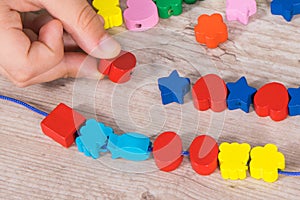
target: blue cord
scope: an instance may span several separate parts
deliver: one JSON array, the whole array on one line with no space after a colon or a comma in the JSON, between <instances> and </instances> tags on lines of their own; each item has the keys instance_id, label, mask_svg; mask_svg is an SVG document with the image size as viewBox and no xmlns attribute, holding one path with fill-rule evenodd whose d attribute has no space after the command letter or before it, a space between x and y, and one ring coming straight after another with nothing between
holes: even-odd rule
<instances>
[{"instance_id":1,"label":"blue cord","mask_svg":"<svg viewBox=\"0 0 300 200\"><path fill-rule=\"evenodd\" d=\"M9 97L2 95L0 95L0 99L12 102L20 105L25 107L30 110L45 117L48 116L48 113L42 111L22 101ZM295 172L283 171L279 170L278 173L279 174L289 176L300 176L300 172ZM182 154L184 156L189 156L189 152L187 151L183 151ZM153 151L153 149L150 145L148 151L151 152Z\"/></svg>"},{"instance_id":2,"label":"blue cord","mask_svg":"<svg viewBox=\"0 0 300 200\"><path fill-rule=\"evenodd\" d=\"M278 173L279 174L289 176L300 176L300 172L295 172L283 171L279 170Z\"/></svg>"},{"instance_id":3,"label":"blue cord","mask_svg":"<svg viewBox=\"0 0 300 200\"><path fill-rule=\"evenodd\" d=\"M0 99L1 99L15 103L23 106L30 110L39 114L45 117L48 116L48 113L42 111L26 103L16 99L2 95L0 95Z\"/></svg>"},{"instance_id":4,"label":"blue cord","mask_svg":"<svg viewBox=\"0 0 300 200\"><path fill-rule=\"evenodd\" d=\"M189 156L189 151L182 151L181 155L184 156ZM148 149L148 152L152 152L153 151L153 147L150 146Z\"/></svg>"}]
</instances>

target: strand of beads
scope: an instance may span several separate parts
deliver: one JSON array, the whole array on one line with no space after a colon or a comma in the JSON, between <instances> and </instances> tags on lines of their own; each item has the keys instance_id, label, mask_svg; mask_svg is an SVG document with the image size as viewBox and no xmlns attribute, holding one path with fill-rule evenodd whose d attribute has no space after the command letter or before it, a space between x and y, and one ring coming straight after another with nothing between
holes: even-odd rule
<instances>
[{"instance_id":1,"label":"strand of beads","mask_svg":"<svg viewBox=\"0 0 300 200\"><path fill-rule=\"evenodd\" d=\"M210 109L216 112L222 112L227 108L230 110L240 109L247 113L248 113L251 105L253 105L254 109L258 116L263 117L270 116L272 120L277 121L284 120L288 115L293 116L300 115L300 88L291 88L287 89L283 84L276 82L267 83L257 90L253 87L249 86L245 77L241 77L237 82L231 82L226 84L222 78L215 74L208 74L198 79L192 87L192 93L194 105L197 110L204 111ZM181 104L185 103L183 102L184 96L189 92L190 82L188 78L180 77L177 71L175 70L167 77L159 78L158 83L163 104L175 102Z\"/></svg>"}]
</instances>

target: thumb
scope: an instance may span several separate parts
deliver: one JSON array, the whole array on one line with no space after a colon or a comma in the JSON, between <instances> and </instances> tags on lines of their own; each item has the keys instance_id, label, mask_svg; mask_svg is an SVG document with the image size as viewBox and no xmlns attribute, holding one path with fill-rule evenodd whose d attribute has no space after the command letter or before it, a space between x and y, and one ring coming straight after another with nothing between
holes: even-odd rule
<instances>
[{"instance_id":1,"label":"thumb","mask_svg":"<svg viewBox=\"0 0 300 200\"><path fill-rule=\"evenodd\" d=\"M86 0L63 0L65 1L57 0L40 0L41 5L55 18L59 19L63 24L64 28L73 38L78 45L85 51L89 54L95 57L104 59L116 57L119 53L121 49L119 43L106 33L104 29L103 22L100 17L93 9Z\"/></svg>"}]
</instances>

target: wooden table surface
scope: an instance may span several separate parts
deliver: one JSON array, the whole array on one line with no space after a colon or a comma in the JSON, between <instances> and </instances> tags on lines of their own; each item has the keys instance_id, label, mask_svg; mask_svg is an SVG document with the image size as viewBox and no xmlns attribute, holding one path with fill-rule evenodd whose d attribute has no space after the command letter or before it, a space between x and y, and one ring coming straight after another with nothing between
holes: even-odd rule
<instances>
[{"instance_id":1,"label":"wooden table surface","mask_svg":"<svg viewBox=\"0 0 300 200\"><path fill-rule=\"evenodd\" d=\"M229 33L229 40L215 49L209 49L195 42L193 28L196 24L198 16L202 14L225 13L225 1L218 0L212 1L198 1L195 5L184 5L183 15L162 20L156 28L145 32L128 32L123 26L109 30L122 45L125 50L131 51L137 56L138 64L130 82L120 85L114 84L107 79L99 81L65 79L20 89L14 86L4 78L0 78L0 94L7 95L24 101L49 113L58 103L63 102L75 108L89 118L94 118L114 128L116 133L135 131L151 137L152 141L163 131L176 131L182 138L185 150L196 135L207 134L212 136L219 142L248 142L252 147L269 143L276 144L286 158L286 171L300 171L300 132L300 116L288 118L280 122L274 122L269 117L259 118L253 110L247 114L239 110L216 113L211 111L199 112L193 107L190 93L186 98L184 105L172 104L165 106L161 104L160 93L157 86L157 78L168 75L174 68L183 76L189 77L193 83L201 76L211 73L217 74L227 82L234 82L242 76L246 77L251 86L258 88L269 82L275 81L283 83L287 88L300 86L300 16L294 18L289 24L280 16L273 16L270 12L270 2L259 0L257 14L251 18L247 26L234 22L227 22ZM223 180L218 169L211 176L200 176L193 171L187 157L178 169L170 173L161 172L155 166L153 158L143 162L133 162L120 159L112 160L108 152L96 160L89 158L78 152L75 145L68 149L62 147L43 134L40 128L42 117L14 104L0 100L0 160L0 199L141 199L146 200L219 199L300 199L300 177L289 177L280 175L276 183L268 183L248 177L240 181Z\"/></svg>"}]
</instances>

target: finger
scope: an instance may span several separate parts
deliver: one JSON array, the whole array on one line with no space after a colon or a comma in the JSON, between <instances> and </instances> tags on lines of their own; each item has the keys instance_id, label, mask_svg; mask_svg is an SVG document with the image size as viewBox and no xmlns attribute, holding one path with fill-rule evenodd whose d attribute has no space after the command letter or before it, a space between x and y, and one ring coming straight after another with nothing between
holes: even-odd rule
<instances>
[{"instance_id":1,"label":"finger","mask_svg":"<svg viewBox=\"0 0 300 200\"><path fill-rule=\"evenodd\" d=\"M27 12L38 11L42 9L42 7L40 3L37 2L39 1L33 0L21 0L23 1L16 0L2 0L1 2L0 0L0 4L5 5L7 5L14 10L16 10L22 12Z\"/></svg>"},{"instance_id":2,"label":"finger","mask_svg":"<svg viewBox=\"0 0 300 200\"><path fill-rule=\"evenodd\" d=\"M79 46L78 46L69 34L65 33L63 35L64 47L64 51L69 52L74 52L80 50ZM32 42L33 42L38 40L38 36L33 30L29 29L23 29L23 31L27 36L30 40Z\"/></svg>"},{"instance_id":3,"label":"finger","mask_svg":"<svg viewBox=\"0 0 300 200\"><path fill-rule=\"evenodd\" d=\"M39 38L38 36L39 41L35 42L32 43L28 53L29 60L32 60L40 64L44 63L46 61L44 60L54 59L58 61L61 59L56 59L55 56L61 56L64 54L63 49L63 28L61 23L57 20L52 20L46 24L40 29L39 34Z\"/></svg>"},{"instance_id":4,"label":"finger","mask_svg":"<svg viewBox=\"0 0 300 200\"><path fill-rule=\"evenodd\" d=\"M76 43L71 36L71 35L65 32L64 32L63 36L64 44L64 50L67 52L72 52L80 50L79 46Z\"/></svg>"},{"instance_id":5,"label":"finger","mask_svg":"<svg viewBox=\"0 0 300 200\"><path fill-rule=\"evenodd\" d=\"M74 53L66 53L64 58L58 65L54 67L50 70L29 80L25 82L19 82L15 81L12 77L4 73L2 74L8 77L13 83L19 87L25 87L27 86L44 82L48 82L61 78L66 78L70 77L77 78L81 78L81 77L93 79L98 80L102 79L104 77L97 69L98 64L96 59L87 55L83 53L76 53L72 52Z\"/></svg>"},{"instance_id":6,"label":"finger","mask_svg":"<svg viewBox=\"0 0 300 200\"><path fill-rule=\"evenodd\" d=\"M27 28L32 30L36 33L38 34L42 26L43 26L49 22L49 21L53 20L53 17L49 15L50 14L46 11L41 11L43 12L37 13L39 14L31 12L23 13L23 20L22 18L23 24L23 28Z\"/></svg>"},{"instance_id":7,"label":"finger","mask_svg":"<svg viewBox=\"0 0 300 200\"><path fill-rule=\"evenodd\" d=\"M23 20L22 18L23 24L23 26L25 34L33 41L37 40L38 39L32 40L32 31L37 34L34 35L38 35L41 28L42 27L50 21L53 20L53 17L48 14L48 12L44 11L39 14L33 13L32 12L26 13L23 14ZM79 47L74 40L68 33L64 32L63 36L64 46L65 47L64 50L67 51L75 51L79 50ZM27 32L29 31L30 33Z\"/></svg>"},{"instance_id":8,"label":"finger","mask_svg":"<svg viewBox=\"0 0 300 200\"><path fill-rule=\"evenodd\" d=\"M105 32L101 19L91 7L86 0L63 0L65 1L57 0L39 0L42 6L48 10L48 11L53 17L61 20L66 31L71 34L71 35L76 42L83 50L92 55L99 58L110 58L115 57L120 53L121 48L118 42L117 42ZM68 9L66 13L66 8Z\"/></svg>"},{"instance_id":9,"label":"finger","mask_svg":"<svg viewBox=\"0 0 300 200\"><path fill-rule=\"evenodd\" d=\"M44 25L40 30L38 38L38 41L31 42L27 35L23 32L21 20L19 13L15 11L11 10L11 8L1 2L0 19L0 44L8 48L2 48L0 56L1 64L5 67L7 72L16 77L19 81L24 82L28 79L37 75L43 73L59 63L63 57L64 51L63 41L62 37L63 33L63 27L60 21L56 20L53 20ZM14 58L10 57L14 54Z\"/></svg>"},{"instance_id":10,"label":"finger","mask_svg":"<svg viewBox=\"0 0 300 200\"><path fill-rule=\"evenodd\" d=\"M55 0L50 1L46 0L22 1L16 0L7 1L11 8L17 10L21 12L36 10L43 8L47 9L53 17L61 20L66 31L70 33L76 42L83 50L92 55L99 58L112 58L117 56L120 52L121 48L118 42L117 42L106 33L103 27L103 19L97 15L90 5L88 4L86 0L63 0L65 1ZM68 12L66 12L65 8L68 8Z\"/></svg>"},{"instance_id":11,"label":"finger","mask_svg":"<svg viewBox=\"0 0 300 200\"><path fill-rule=\"evenodd\" d=\"M23 29L23 31L27 36L30 40L32 42L37 41L38 40L38 36L33 30L29 29Z\"/></svg>"}]
</instances>

